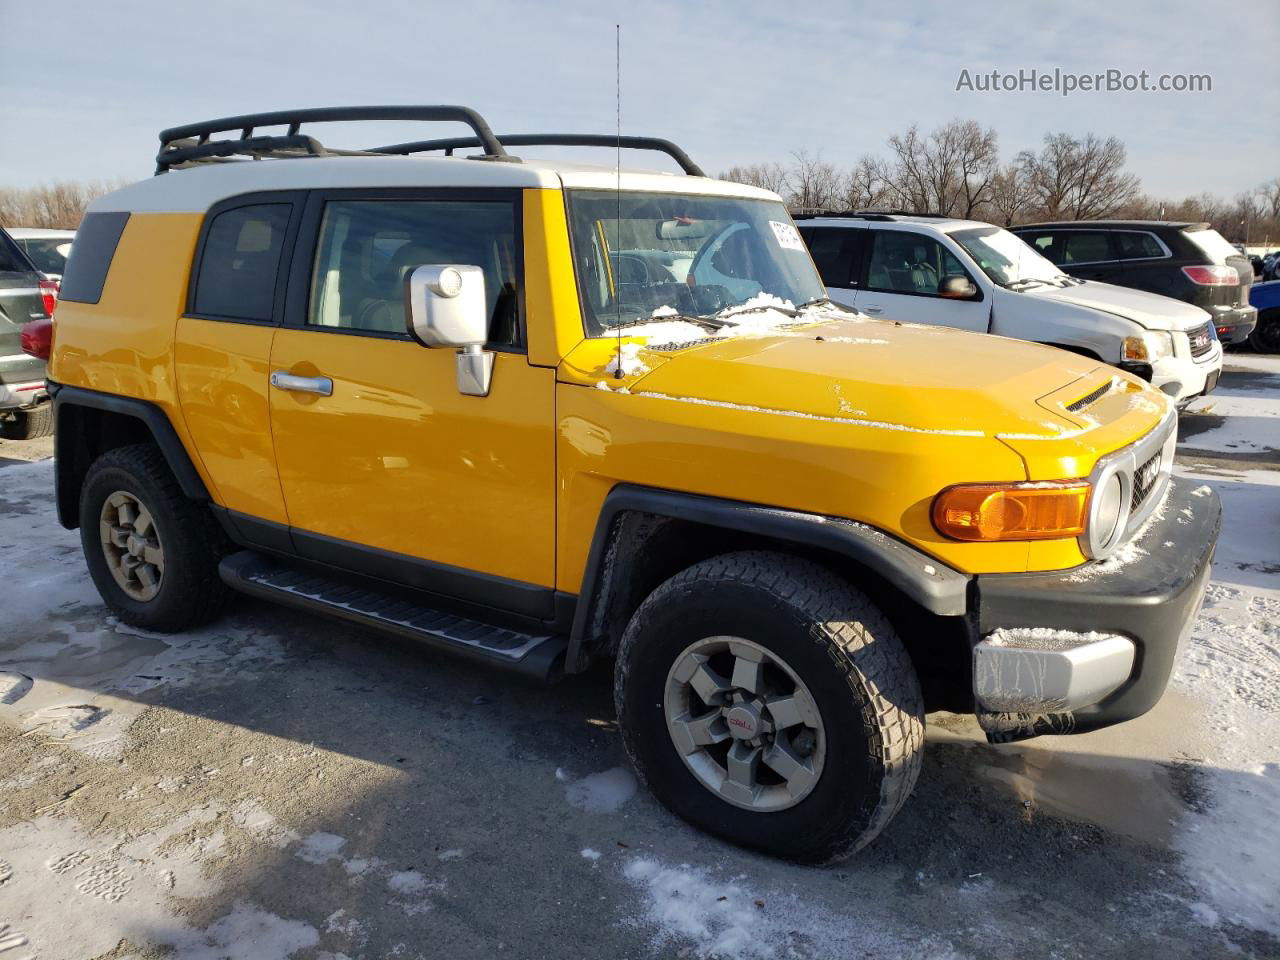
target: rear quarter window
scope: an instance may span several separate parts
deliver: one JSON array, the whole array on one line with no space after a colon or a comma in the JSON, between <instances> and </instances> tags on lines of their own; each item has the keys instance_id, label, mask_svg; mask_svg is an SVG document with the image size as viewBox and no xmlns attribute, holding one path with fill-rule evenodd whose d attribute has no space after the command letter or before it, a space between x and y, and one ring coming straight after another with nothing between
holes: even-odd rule
<instances>
[{"instance_id":1,"label":"rear quarter window","mask_svg":"<svg viewBox=\"0 0 1280 960\"><path fill-rule=\"evenodd\" d=\"M1210 258L1212 263L1219 265L1226 265L1227 258L1242 256L1216 230L1210 229L1184 231L1184 235L1202 252Z\"/></svg>"},{"instance_id":2,"label":"rear quarter window","mask_svg":"<svg viewBox=\"0 0 1280 960\"><path fill-rule=\"evenodd\" d=\"M200 257L191 311L198 316L269 322L274 318L275 297L281 257L292 210L291 203L263 203L236 207L216 214L209 224Z\"/></svg>"},{"instance_id":3,"label":"rear quarter window","mask_svg":"<svg viewBox=\"0 0 1280 960\"><path fill-rule=\"evenodd\" d=\"M126 212L87 213L78 229L71 253L62 276L59 300L95 304L100 300L113 258L130 215Z\"/></svg>"}]
</instances>

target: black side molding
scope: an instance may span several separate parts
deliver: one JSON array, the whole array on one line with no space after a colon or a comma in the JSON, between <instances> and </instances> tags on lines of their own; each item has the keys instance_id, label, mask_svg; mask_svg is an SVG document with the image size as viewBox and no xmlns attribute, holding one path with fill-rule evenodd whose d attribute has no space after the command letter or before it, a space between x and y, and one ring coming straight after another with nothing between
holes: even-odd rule
<instances>
[{"instance_id":1,"label":"black side molding","mask_svg":"<svg viewBox=\"0 0 1280 960\"><path fill-rule=\"evenodd\" d=\"M601 600L603 576L614 538L616 522L623 513L634 512L682 520L832 551L858 562L901 589L905 595L931 613L943 616L965 615L971 577L954 570L910 546L871 527L848 520L742 502L623 484L614 488L606 498L597 522L574 619L567 662L569 670L578 668L580 648L587 640L594 609Z\"/></svg>"}]
</instances>

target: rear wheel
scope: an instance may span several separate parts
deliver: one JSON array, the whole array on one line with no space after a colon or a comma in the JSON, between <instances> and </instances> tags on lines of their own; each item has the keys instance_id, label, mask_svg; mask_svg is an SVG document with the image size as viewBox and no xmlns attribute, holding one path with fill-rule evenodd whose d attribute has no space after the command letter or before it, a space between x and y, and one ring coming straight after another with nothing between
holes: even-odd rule
<instances>
[{"instance_id":1,"label":"rear wheel","mask_svg":"<svg viewBox=\"0 0 1280 960\"><path fill-rule=\"evenodd\" d=\"M696 826L731 841L800 862L827 862L851 855L880 833L908 796L919 773L923 738L923 707L918 681L906 652L884 615L862 594L819 565L780 554L745 551L703 561L662 584L639 608L624 634L615 671L615 699L626 748L641 775L662 803Z\"/></svg>"},{"instance_id":2,"label":"rear wheel","mask_svg":"<svg viewBox=\"0 0 1280 960\"><path fill-rule=\"evenodd\" d=\"M31 409L15 411L10 417L0 421L0 437L12 440L24 440L37 439L50 435L53 431L52 403L44 403Z\"/></svg>"},{"instance_id":3,"label":"rear wheel","mask_svg":"<svg viewBox=\"0 0 1280 960\"><path fill-rule=\"evenodd\" d=\"M1259 314L1254 330L1249 335L1248 342L1257 353L1280 353L1280 310L1268 310Z\"/></svg>"},{"instance_id":4,"label":"rear wheel","mask_svg":"<svg viewBox=\"0 0 1280 960\"><path fill-rule=\"evenodd\" d=\"M208 509L189 500L182 492L158 449L148 443L112 449L92 464L86 476L80 500L80 532L88 569L104 601L124 622L160 632L175 632L210 620L219 614L229 595L216 570L225 548L224 536Z\"/></svg>"}]
</instances>

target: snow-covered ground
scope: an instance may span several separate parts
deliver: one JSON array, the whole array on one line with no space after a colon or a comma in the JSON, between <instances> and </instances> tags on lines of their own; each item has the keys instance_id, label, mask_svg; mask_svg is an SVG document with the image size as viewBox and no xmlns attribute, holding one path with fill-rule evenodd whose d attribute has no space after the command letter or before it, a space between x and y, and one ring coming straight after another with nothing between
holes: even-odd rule
<instances>
[{"instance_id":1,"label":"snow-covered ground","mask_svg":"<svg viewBox=\"0 0 1280 960\"><path fill-rule=\"evenodd\" d=\"M216 626L174 638L128 629L106 615L85 574L77 534L58 527L49 501L51 462L0 465L0 959L78 960L170 957L325 960L395 957L1019 958L1280 956L1280 464L1270 451L1280 448L1280 359L1230 356L1222 390L1184 417L1180 472L1220 492L1225 523L1207 601L1165 699L1145 718L1092 734L989 747L968 717L931 716L924 773L914 796L887 831L853 861L827 869L804 868L745 853L693 831L657 805L624 765L606 672L573 679L550 691L319 619L247 601Z\"/></svg>"}]
</instances>

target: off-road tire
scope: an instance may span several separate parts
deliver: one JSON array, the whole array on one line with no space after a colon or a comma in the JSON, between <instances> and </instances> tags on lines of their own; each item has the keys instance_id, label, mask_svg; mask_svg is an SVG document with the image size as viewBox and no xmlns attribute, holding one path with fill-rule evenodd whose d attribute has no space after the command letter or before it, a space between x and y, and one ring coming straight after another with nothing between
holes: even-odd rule
<instances>
[{"instance_id":1,"label":"off-road tire","mask_svg":"<svg viewBox=\"0 0 1280 960\"><path fill-rule=\"evenodd\" d=\"M909 795L920 771L923 749L923 701L917 677L907 652L886 617L865 595L817 563L781 554L751 551L723 555L698 563L664 582L641 604L623 634L615 669L615 704L625 747L642 780L670 810L703 830L730 841L794 861L824 864L848 857L869 843L890 821ZM825 763L813 791L794 806L773 812L757 812L728 803L695 778L672 743L663 706L666 678L676 658L692 643L707 636L734 636L751 640L778 655L804 681L819 709L827 739Z\"/></svg>"},{"instance_id":2,"label":"off-road tire","mask_svg":"<svg viewBox=\"0 0 1280 960\"><path fill-rule=\"evenodd\" d=\"M53 431L52 403L44 403L31 409L16 411L8 418L0 419L0 437L11 440L31 440L49 436Z\"/></svg>"},{"instance_id":3,"label":"off-road tire","mask_svg":"<svg viewBox=\"0 0 1280 960\"><path fill-rule=\"evenodd\" d=\"M111 449L90 466L82 488L79 510L82 545L91 577L107 606L124 622L158 632L176 632L211 621L221 613L231 594L217 574L218 563L227 550L227 539L208 508L185 497L159 449L151 444L139 444ZM115 582L103 550L99 524L103 503L118 490L132 495L150 511L164 551L164 570L159 589L153 598L144 602L131 597Z\"/></svg>"}]
</instances>

